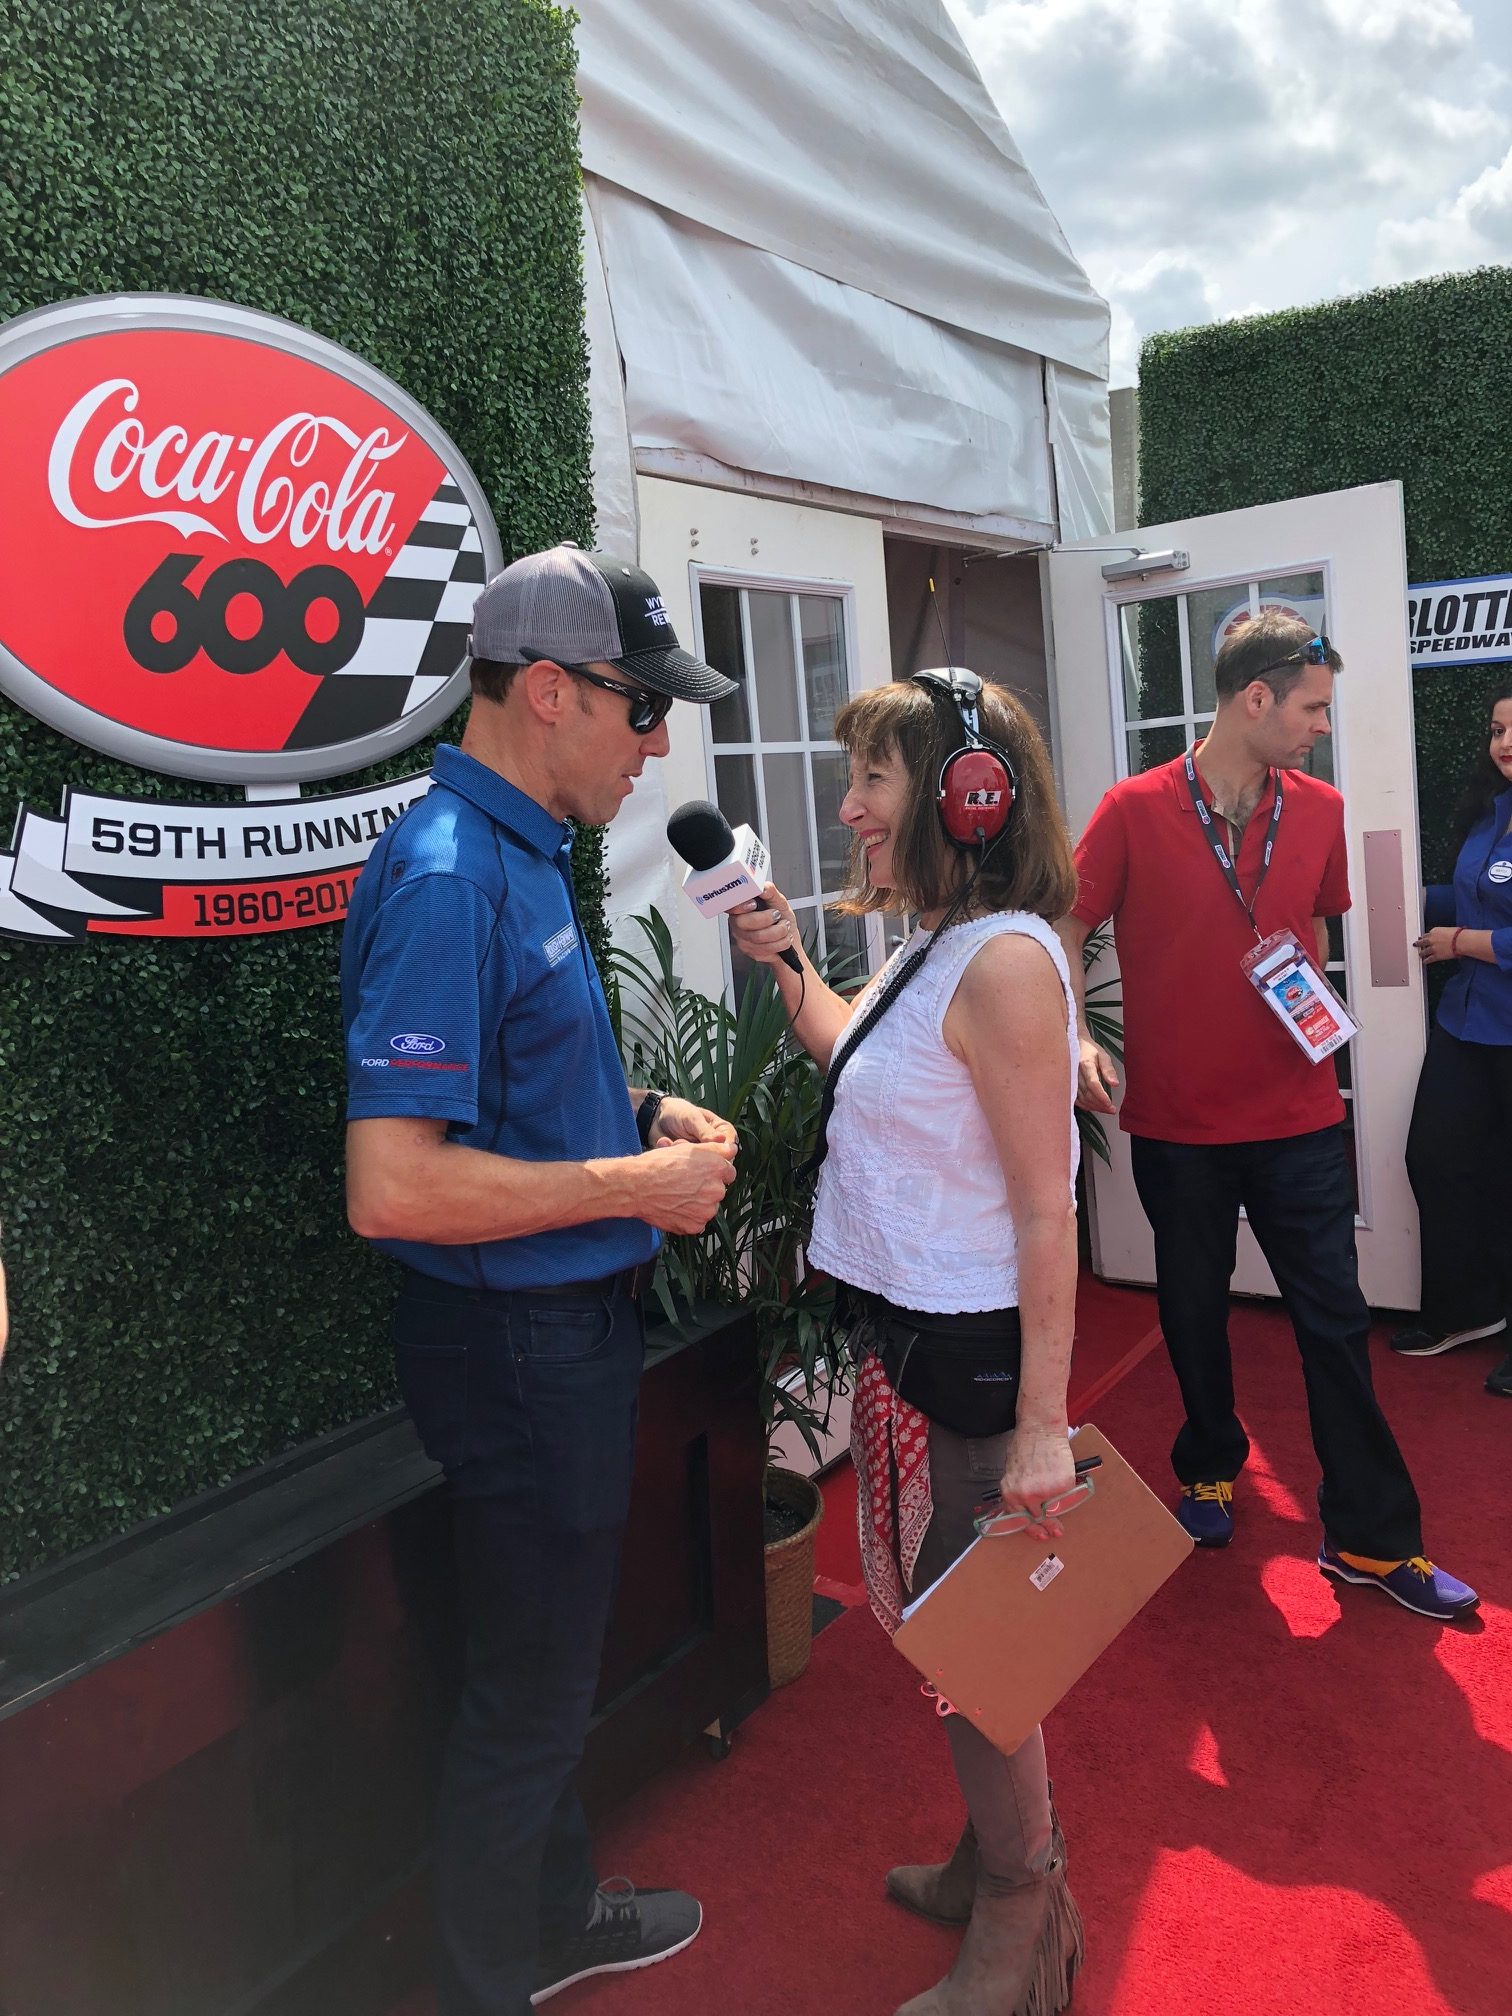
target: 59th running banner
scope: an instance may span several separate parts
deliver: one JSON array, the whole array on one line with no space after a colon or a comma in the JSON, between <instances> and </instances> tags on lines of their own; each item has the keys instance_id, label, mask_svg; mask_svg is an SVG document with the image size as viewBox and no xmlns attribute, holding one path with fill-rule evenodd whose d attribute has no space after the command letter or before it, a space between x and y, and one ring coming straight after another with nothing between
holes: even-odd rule
<instances>
[{"instance_id":1,"label":"59th running banner","mask_svg":"<svg viewBox=\"0 0 1512 2016\"><path fill-rule=\"evenodd\" d=\"M345 916L356 877L379 835L430 788L428 772L394 782L331 796L221 805L186 804L66 790L60 818L21 807L10 853L0 853L0 935L42 942L83 942L99 936L220 937L248 935L336 922Z\"/></svg>"}]
</instances>

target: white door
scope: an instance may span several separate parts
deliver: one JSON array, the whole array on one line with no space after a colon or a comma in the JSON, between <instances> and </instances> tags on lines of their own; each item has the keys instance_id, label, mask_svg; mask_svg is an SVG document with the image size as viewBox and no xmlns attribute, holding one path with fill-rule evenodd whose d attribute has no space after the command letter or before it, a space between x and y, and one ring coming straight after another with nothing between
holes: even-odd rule
<instances>
[{"instance_id":1,"label":"white door","mask_svg":"<svg viewBox=\"0 0 1512 2016\"><path fill-rule=\"evenodd\" d=\"M1312 767L1343 791L1354 908L1334 931L1331 974L1362 1026L1338 1060L1357 1161L1360 1276L1367 1299L1379 1307L1416 1308L1418 1300L1418 1220L1404 1165L1404 1145L1426 1035L1421 982L1412 944L1421 918L1415 766L1401 486L1393 482L1152 527L1064 547L1048 557L1054 662L1052 688L1058 760L1070 826L1079 834L1102 795L1117 779L1169 760L1202 735L1214 709L1213 660L1223 635L1266 603L1282 603L1328 634L1345 661L1336 689L1333 737L1322 744ZM1153 1244L1132 1183L1126 1138L1110 1127L1111 1167L1091 1157L1095 1263L1105 1278L1143 1284L1153 1280ZM1275 1294L1274 1281L1247 1226L1242 1226L1235 1286L1242 1293ZM1101 570L1125 565L1135 553L1188 555L1186 567L1107 582ZM1116 971L1110 951L1094 971L1094 980Z\"/></svg>"}]
</instances>

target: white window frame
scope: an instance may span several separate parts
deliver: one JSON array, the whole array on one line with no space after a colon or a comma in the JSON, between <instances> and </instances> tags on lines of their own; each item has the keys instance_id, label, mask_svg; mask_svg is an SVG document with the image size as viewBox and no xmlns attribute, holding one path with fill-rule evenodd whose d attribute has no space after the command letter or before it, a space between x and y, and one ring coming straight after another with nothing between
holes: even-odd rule
<instances>
[{"instance_id":1,"label":"white window frame","mask_svg":"<svg viewBox=\"0 0 1512 2016\"><path fill-rule=\"evenodd\" d=\"M746 696L753 737L745 742L715 742L710 710L703 710L703 742L708 798L718 804L716 757L750 756L763 832L770 835L763 760L767 755L799 754L806 758L839 750L833 739L816 741L809 736L807 688L796 597L803 595L821 596L840 602L848 697L860 693L855 584L835 577L808 577L690 562L689 573L695 652L705 657L701 593L703 585L782 593L792 597L793 646L803 740L766 741L761 738L748 601L741 604L742 652L751 674ZM815 896L793 899L800 922L808 909L821 915L826 905L819 858L817 823L811 765L805 760L803 772L811 873ZM879 918L863 919L867 962L872 972L882 963L882 932ZM721 956L726 1001L734 1003L733 973L727 936L722 933Z\"/></svg>"}]
</instances>

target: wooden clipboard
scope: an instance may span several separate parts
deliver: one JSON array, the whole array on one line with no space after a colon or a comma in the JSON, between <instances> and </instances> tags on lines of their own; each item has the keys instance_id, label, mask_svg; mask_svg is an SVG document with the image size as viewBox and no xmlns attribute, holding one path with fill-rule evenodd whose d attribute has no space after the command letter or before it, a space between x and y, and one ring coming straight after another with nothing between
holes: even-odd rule
<instances>
[{"instance_id":1,"label":"wooden clipboard","mask_svg":"<svg viewBox=\"0 0 1512 2016\"><path fill-rule=\"evenodd\" d=\"M1077 1428L1072 1441L1076 1456L1101 1455L1093 1496L1063 1517L1063 1538L1051 1543L1022 1534L978 1539L941 1578L910 1605L893 1643L958 1712L972 1719L999 1751L1013 1753L1192 1551L1193 1540L1094 1426Z\"/></svg>"}]
</instances>

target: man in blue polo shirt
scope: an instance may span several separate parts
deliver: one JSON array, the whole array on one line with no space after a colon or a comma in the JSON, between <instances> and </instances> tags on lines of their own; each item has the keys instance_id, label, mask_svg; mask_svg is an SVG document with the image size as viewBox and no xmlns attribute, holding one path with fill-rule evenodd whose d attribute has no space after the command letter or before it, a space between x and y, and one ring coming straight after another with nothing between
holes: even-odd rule
<instances>
[{"instance_id":1,"label":"man in blue polo shirt","mask_svg":"<svg viewBox=\"0 0 1512 2016\"><path fill-rule=\"evenodd\" d=\"M574 1780L592 1705L629 1498L643 1337L640 1300L663 1231L701 1233L733 1178L735 1130L712 1112L624 1084L600 981L574 906L568 820L599 825L613 819L648 757L667 754L665 719L675 697L708 705L735 686L679 647L654 582L630 563L563 545L513 563L478 596L471 639L473 704L460 748L438 748L430 793L381 837L357 884L342 946L342 991L348 1066L347 1198L351 1226L405 1266L395 1328L400 1385L426 1449L445 1470L453 1497L467 1636L462 1698L444 1761L435 1853L442 2016L520 2016L573 1980L669 1957L698 1933L701 1907L684 1893L599 1885Z\"/></svg>"}]
</instances>

